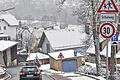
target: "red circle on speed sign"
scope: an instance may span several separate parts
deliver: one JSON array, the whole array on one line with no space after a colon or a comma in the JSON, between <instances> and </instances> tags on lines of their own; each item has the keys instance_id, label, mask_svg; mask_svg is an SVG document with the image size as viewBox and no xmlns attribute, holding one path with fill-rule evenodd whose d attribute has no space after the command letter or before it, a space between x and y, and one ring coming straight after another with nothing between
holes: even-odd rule
<instances>
[{"instance_id":1,"label":"red circle on speed sign","mask_svg":"<svg viewBox=\"0 0 120 80\"><path fill-rule=\"evenodd\" d=\"M114 28L113 24L109 23L103 23L100 27L100 34L105 38L110 38L114 35L115 31L115 26Z\"/></svg>"}]
</instances>

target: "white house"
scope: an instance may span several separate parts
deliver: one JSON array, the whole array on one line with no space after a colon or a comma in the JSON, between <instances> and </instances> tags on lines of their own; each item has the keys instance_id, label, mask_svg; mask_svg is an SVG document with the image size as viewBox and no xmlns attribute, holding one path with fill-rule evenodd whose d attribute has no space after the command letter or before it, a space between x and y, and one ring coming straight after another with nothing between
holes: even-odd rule
<instances>
[{"instance_id":1,"label":"white house","mask_svg":"<svg viewBox=\"0 0 120 80\"><path fill-rule=\"evenodd\" d=\"M0 65L7 66L17 65L17 46L18 42L12 41L7 41L1 40L0 43Z\"/></svg>"},{"instance_id":2,"label":"white house","mask_svg":"<svg viewBox=\"0 0 120 80\"><path fill-rule=\"evenodd\" d=\"M19 21L15 18L16 17L11 14L7 13L5 14L1 14L0 17L0 33L2 33L6 34L10 36L12 40L16 40L16 34L17 28L19 24Z\"/></svg>"},{"instance_id":3,"label":"white house","mask_svg":"<svg viewBox=\"0 0 120 80\"><path fill-rule=\"evenodd\" d=\"M86 39L87 35L84 33L82 33L78 31L74 31L64 30L51 30L49 31L44 31L40 40L39 45L38 47L41 48L41 49L43 53L47 53L57 51L70 49L74 49L79 48L85 46L84 42L87 38Z\"/></svg>"}]
</instances>

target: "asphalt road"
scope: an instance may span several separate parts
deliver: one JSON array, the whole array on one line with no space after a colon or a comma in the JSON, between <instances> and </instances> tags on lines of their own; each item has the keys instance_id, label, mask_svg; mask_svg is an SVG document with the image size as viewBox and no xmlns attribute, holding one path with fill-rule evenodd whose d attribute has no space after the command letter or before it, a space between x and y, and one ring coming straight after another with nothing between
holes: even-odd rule
<instances>
[{"instance_id":1,"label":"asphalt road","mask_svg":"<svg viewBox=\"0 0 120 80\"><path fill-rule=\"evenodd\" d=\"M16 67L12 67L6 68L7 72L12 76L7 80L20 80L19 77L19 72L22 66L18 66ZM24 80L29 80L27 79L21 79ZM28 79L31 80L36 80L34 79Z\"/></svg>"},{"instance_id":2,"label":"asphalt road","mask_svg":"<svg viewBox=\"0 0 120 80\"><path fill-rule=\"evenodd\" d=\"M8 79L10 80L19 80L19 71L21 67L22 66L18 66L16 67L12 67L6 68L8 73L12 76Z\"/></svg>"}]
</instances>

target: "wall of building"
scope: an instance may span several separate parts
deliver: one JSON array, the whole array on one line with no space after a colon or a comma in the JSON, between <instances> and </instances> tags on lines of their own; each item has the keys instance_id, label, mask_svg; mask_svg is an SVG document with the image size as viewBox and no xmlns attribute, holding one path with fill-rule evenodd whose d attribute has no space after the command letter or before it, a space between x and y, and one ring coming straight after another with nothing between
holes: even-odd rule
<instances>
[{"instance_id":1,"label":"wall of building","mask_svg":"<svg viewBox=\"0 0 120 80\"><path fill-rule=\"evenodd\" d=\"M13 40L16 40L16 27L18 26L9 26L6 31L5 34L9 34L7 35L11 36L12 41Z\"/></svg>"},{"instance_id":2,"label":"wall of building","mask_svg":"<svg viewBox=\"0 0 120 80\"><path fill-rule=\"evenodd\" d=\"M83 57L77 57L77 67L79 67L85 62L83 61L82 60Z\"/></svg>"},{"instance_id":3,"label":"wall of building","mask_svg":"<svg viewBox=\"0 0 120 80\"><path fill-rule=\"evenodd\" d=\"M11 51L9 47L6 51L7 55L7 66L10 66L11 64L11 59L12 55L11 57Z\"/></svg>"},{"instance_id":4,"label":"wall of building","mask_svg":"<svg viewBox=\"0 0 120 80\"><path fill-rule=\"evenodd\" d=\"M120 64L120 58L117 59L117 64Z\"/></svg>"},{"instance_id":5,"label":"wall of building","mask_svg":"<svg viewBox=\"0 0 120 80\"><path fill-rule=\"evenodd\" d=\"M11 65L17 65L17 45L15 45L10 48L11 52L11 57L12 55L11 60Z\"/></svg>"},{"instance_id":6,"label":"wall of building","mask_svg":"<svg viewBox=\"0 0 120 80\"><path fill-rule=\"evenodd\" d=\"M51 57L50 58L50 68L58 71L61 70L60 63L60 61L58 60L56 60Z\"/></svg>"},{"instance_id":7,"label":"wall of building","mask_svg":"<svg viewBox=\"0 0 120 80\"><path fill-rule=\"evenodd\" d=\"M50 58L50 68L55 70L60 71L61 69L62 64L61 66L61 60L56 60L51 57ZM81 66L83 62L82 61L82 57L77 57L77 65L76 63L77 67L80 67ZM69 60L74 59L76 58L74 58L70 58L67 60L71 59Z\"/></svg>"},{"instance_id":8,"label":"wall of building","mask_svg":"<svg viewBox=\"0 0 120 80\"><path fill-rule=\"evenodd\" d=\"M8 27L8 24L3 20L0 20L0 32L5 33L6 31L4 28L5 25L7 30Z\"/></svg>"},{"instance_id":9,"label":"wall of building","mask_svg":"<svg viewBox=\"0 0 120 80\"><path fill-rule=\"evenodd\" d=\"M3 52L0 52L0 65L4 65L3 54Z\"/></svg>"},{"instance_id":10,"label":"wall of building","mask_svg":"<svg viewBox=\"0 0 120 80\"><path fill-rule=\"evenodd\" d=\"M43 53L47 53L47 48L46 44L50 44L49 42L47 38L45 37L44 41L42 45L42 51ZM54 51L51 46L51 44L50 46L50 52L53 52Z\"/></svg>"},{"instance_id":11,"label":"wall of building","mask_svg":"<svg viewBox=\"0 0 120 80\"><path fill-rule=\"evenodd\" d=\"M16 40L16 27L18 26L9 26L8 23L7 24L4 20L0 20L0 28L1 26L0 32L4 32L2 33L6 34L10 36L12 40ZM3 28L6 26L6 29Z\"/></svg>"}]
</instances>

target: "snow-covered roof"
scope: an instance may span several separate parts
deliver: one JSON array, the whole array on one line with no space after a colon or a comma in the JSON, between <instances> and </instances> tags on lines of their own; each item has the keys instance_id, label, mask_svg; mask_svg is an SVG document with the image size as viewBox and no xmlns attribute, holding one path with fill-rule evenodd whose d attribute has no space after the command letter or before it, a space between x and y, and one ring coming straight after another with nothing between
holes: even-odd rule
<instances>
[{"instance_id":1,"label":"snow-covered roof","mask_svg":"<svg viewBox=\"0 0 120 80\"><path fill-rule=\"evenodd\" d=\"M28 55L27 61L34 60L35 60L37 56L38 59L48 59L49 57L49 56L42 53L29 53L29 57Z\"/></svg>"},{"instance_id":2,"label":"snow-covered roof","mask_svg":"<svg viewBox=\"0 0 120 80\"><path fill-rule=\"evenodd\" d=\"M85 31L85 26L83 25L70 25L72 24L68 25L67 29L72 30L78 30Z\"/></svg>"},{"instance_id":3,"label":"snow-covered roof","mask_svg":"<svg viewBox=\"0 0 120 80\"><path fill-rule=\"evenodd\" d=\"M85 33L84 33L77 31L73 31L69 30L71 31L67 30L49 30L51 31L46 31L45 32L44 31L45 35L50 43L50 44L54 50L62 49L66 49L75 47L79 47L83 46L83 41L87 40L86 39L87 34Z\"/></svg>"},{"instance_id":4,"label":"snow-covered roof","mask_svg":"<svg viewBox=\"0 0 120 80\"><path fill-rule=\"evenodd\" d=\"M1 75L5 74L5 71L3 67L0 67L0 75ZM1 80L1 79L0 78L0 80Z\"/></svg>"},{"instance_id":5,"label":"snow-covered roof","mask_svg":"<svg viewBox=\"0 0 120 80\"><path fill-rule=\"evenodd\" d=\"M74 50L66 50L64 51L59 51L51 53L47 53L50 54L48 55L57 60L61 58L59 58L58 57L61 52L64 57L64 58L61 59L63 59L75 57L74 54ZM77 52L77 57L80 56L84 56L82 55L81 54Z\"/></svg>"},{"instance_id":6,"label":"snow-covered roof","mask_svg":"<svg viewBox=\"0 0 120 80\"><path fill-rule=\"evenodd\" d=\"M15 18L16 17L11 14L7 13L8 14L2 14L0 15L0 19L4 19L9 25L19 25L19 21Z\"/></svg>"},{"instance_id":7,"label":"snow-covered roof","mask_svg":"<svg viewBox=\"0 0 120 80\"><path fill-rule=\"evenodd\" d=\"M11 41L7 41L1 40L0 43L0 51L2 51L6 50L6 49L11 47L17 44L19 42Z\"/></svg>"},{"instance_id":8,"label":"snow-covered roof","mask_svg":"<svg viewBox=\"0 0 120 80\"><path fill-rule=\"evenodd\" d=\"M8 37L10 35L4 34L0 34L0 37Z\"/></svg>"},{"instance_id":9,"label":"snow-covered roof","mask_svg":"<svg viewBox=\"0 0 120 80\"><path fill-rule=\"evenodd\" d=\"M88 53L95 54L95 47L93 43L92 43L89 48L88 48L86 52ZM108 57L111 57L111 41L109 41L108 46ZM106 56L106 45L105 48L99 53L102 55Z\"/></svg>"}]
</instances>

